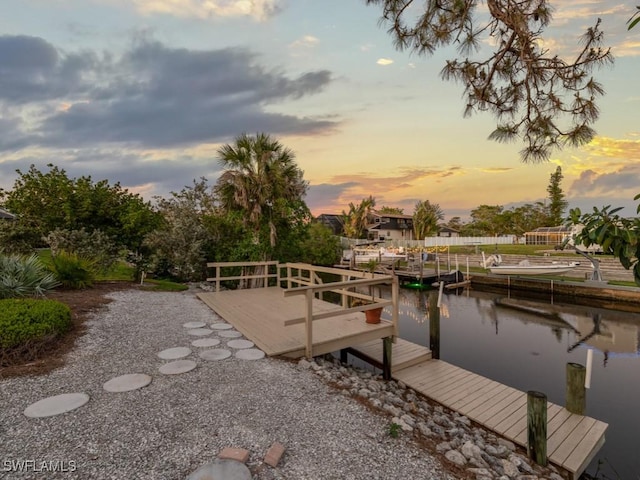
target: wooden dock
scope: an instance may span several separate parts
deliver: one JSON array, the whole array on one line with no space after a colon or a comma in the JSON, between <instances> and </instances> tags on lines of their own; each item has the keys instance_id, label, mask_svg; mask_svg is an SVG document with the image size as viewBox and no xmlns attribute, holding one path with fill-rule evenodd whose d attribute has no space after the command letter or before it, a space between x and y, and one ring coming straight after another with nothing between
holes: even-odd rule
<instances>
[{"instance_id":1,"label":"wooden dock","mask_svg":"<svg viewBox=\"0 0 640 480\"><path fill-rule=\"evenodd\" d=\"M423 395L462 415L522 447L527 448L527 394L515 389L440 360L424 359L424 348L409 342L399 342L393 346L392 376ZM573 414L560 406L548 402L547 413L547 453L549 462L568 472L576 480L587 467L604 443L607 424L589 417ZM381 361L381 348L373 349L371 344L353 347L362 356L371 356L376 363ZM396 364L396 358L403 363Z\"/></svg>"},{"instance_id":2,"label":"wooden dock","mask_svg":"<svg viewBox=\"0 0 640 480\"><path fill-rule=\"evenodd\" d=\"M276 265L277 272L246 276L265 280L264 288L221 291L221 270L226 265L236 266L241 264L209 264L216 268L216 292L197 294L204 302L268 355L294 358L315 356L340 351L344 360L349 352L383 369L386 378L392 377L431 399L525 448L527 443L527 394L443 361L431 359L431 352L428 348L397 338L398 302L398 278L298 264ZM572 414L562 407L548 402L547 417L547 454L549 462L568 472L576 480L603 446L607 424L589 417ZM392 301L377 299L355 292L352 287L369 285L393 281ZM378 324L366 324L362 312L377 306L387 307L387 316ZM342 281L322 284L316 272L337 272ZM323 301L322 294L329 291L342 296L341 305ZM352 307L346 297L365 299L374 304ZM287 269L286 277L279 274L282 267ZM223 278L244 279L242 275ZM290 288L280 288L284 282ZM276 285L268 287L268 280Z\"/></svg>"},{"instance_id":3,"label":"wooden dock","mask_svg":"<svg viewBox=\"0 0 640 480\"><path fill-rule=\"evenodd\" d=\"M285 322L300 319L304 314L306 309L304 296L284 297L284 289L277 287L234 290L198 294L199 298L269 356L284 356L292 358L299 358L305 355L306 335L305 324L301 322L289 325ZM376 339L381 343L380 339L392 336L394 331L392 321L383 318L380 324L366 324L362 312L350 312L313 322L313 356L329 353L361 343ZM313 298L313 310L318 314L341 311L341 306Z\"/></svg>"}]
</instances>

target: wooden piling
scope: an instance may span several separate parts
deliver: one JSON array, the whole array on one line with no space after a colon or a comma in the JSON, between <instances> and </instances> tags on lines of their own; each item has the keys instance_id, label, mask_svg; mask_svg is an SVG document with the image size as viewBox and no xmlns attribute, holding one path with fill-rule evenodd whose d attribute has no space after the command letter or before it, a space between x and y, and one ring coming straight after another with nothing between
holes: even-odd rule
<instances>
[{"instance_id":1,"label":"wooden piling","mask_svg":"<svg viewBox=\"0 0 640 480\"><path fill-rule=\"evenodd\" d=\"M580 415L584 415L586 408L586 391L585 386L586 370L583 365L575 363L567 363L566 368L566 399L565 401L566 409L572 413Z\"/></svg>"},{"instance_id":2,"label":"wooden piling","mask_svg":"<svg viewBox=\"0 0 640 480\"><path fill-rule=\"evenodd\" d=\"M347 349L344 348L340 350L340 359L341 363L346 364L348 363L348 353Z\"/></svg>"},{"instance_id":3,"label":"wooden piling","mask_svg":"<svg viewBox=\"0 0 640 480\"><path fill-rule=\"evenodd\" d=\"M440 359L440 310L438 304L438 292L431 292L429 295L429 308L428 312L429 316L429 347L432 352L432 359Z\"/></svg>"},{"instance_id":4,"label":"wooden piling","mask_svg":"<svg viewBox=\"0 0 640 480\"><path fill-rule=\"evenodd\" d=\"M547 466L547 398L544 393L533 391L527 391L527 451L528 457L541 466Z\"/></svg>"},{"instance_id":5,"label":"wooden piling","mask_svg":"<svg viewBox=\"0 0 640 480\"><path fill-rule=\"evenodd\" d=\"M383 340L383 379L387 381L392 380L392 337L385 337Z\"/></svg>"}]
</instances>

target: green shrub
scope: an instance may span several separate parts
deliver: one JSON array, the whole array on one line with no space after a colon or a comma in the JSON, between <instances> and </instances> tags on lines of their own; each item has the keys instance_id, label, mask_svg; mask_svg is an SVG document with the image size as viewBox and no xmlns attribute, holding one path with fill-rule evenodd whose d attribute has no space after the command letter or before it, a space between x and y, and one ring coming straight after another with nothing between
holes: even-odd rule
<instances>
[{"instance_id":1,"label":"green shrub","mask_svg":"<svg viewBox=\"0 0 640 480\"><path fill-rule=\"evenodd\" d=\"M80 289L91 287L96 276L95 264L91 259L77 255L78 254L61 251L51 258L51 268L59 281L65 288Z\"/></svg>"},{"instance_id":2,"label":"green shrub","mask_svg":"<svg viewBox=\"0 0 640 480\"><path fill-rule=\"evenodd\" d=\"M51 335L56 336L68 331L72 327L71 312L68 306L56 301L41 299L2 299L0 303L0 347L3 351L20 347L30 342L42 340Z\"/></svg>"},{"instance_id":3,"label":"green shrub","mask_svg":"<svg viewBox=\"0 0 640 480\"><path fill-rule=\"evenodd\" d=\"M25 297L34 296L42 296L45 292L54 288L60 284L52 273L47 271L44 265L35 254L26 257L14 254L6 255L0 253L0 299Z\"/></svg>"},{"instance_id":4,"label":"green shrub","mask_svg":"<svg viewBox=\"0 0 640 480\"><path fill-rule=\"evenodd\" d=\"M63 252L75 253L81 257L93 259L96 269L106 273L119 259L119 248L113 239L100 230L94 230L89 232L83 228L76 230L71 230L57 229L49 233L46 239L51 248L52 255L56 256Z\"/></svg>"}]
</instances>

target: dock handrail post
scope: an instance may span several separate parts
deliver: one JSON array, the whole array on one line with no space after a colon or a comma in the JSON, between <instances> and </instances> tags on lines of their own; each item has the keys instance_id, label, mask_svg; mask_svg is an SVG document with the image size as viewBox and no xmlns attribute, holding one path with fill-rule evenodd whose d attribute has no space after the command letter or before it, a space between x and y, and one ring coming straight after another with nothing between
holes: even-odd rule
<instances>
[{"instance_id":1,"label":"dock handrail post","mask_svg":"<svg viewBox=\"0 0 640 480\"><path fill-rule=\"evenodd\" d=\"M282 267L280 263L278 262L276 265L276 285L279 289L281 286L281 269Z\"/></svg>"},{"instance_id":2,"label":"dock handrail post","mask_svg":"<svg viewBox=\"0 0 640 480\"><path fill-rule=\"evenodd\" d=\"M221 269L220 265L217 265L216 268L216 292L219 292L220 290L220 281Z\"/></svg>"},{"instance_id":3,"label":"dock handrail post","mask_svg":"<svg viewBox=\"0 0 640 480\"><path fill-rule=\"evenodd\" d=\"M268 288L269 270L269 262L265 262L263 266L263 286L264 288Z\"/></svg>"},{"instance_id":4,"label":"dock handrail post","mask_svg":"<svg viewBox=\"0 0 640 480\"><path fill-rule=\"evenodd\" d=\"M537 391L527 391L527 456L541 466L547 466L547 398L545 394Z\"/></svg>"},{"instance_id":5,"label":"dock handrail post","mask_svg":"<svg viewBox=\"0 0 640 480\"><path fill-rule=\"evenodd\" d=\"M306 358L310 360L313 358L312 351L312 328L313 320L312 322L313 310L313 302L314 294L313 289L306 290L306 311L305 315L306 335L306 347L305 352Z\"/></svg>"},{"instance_id":6,"label":"dock handrail post","mask_svg":"<svg viewBox=\"0 0 640 480\"><path fill-rule=\"evenodd\" d=\"M428 311L429 319L429 347L432 353L432 359L440 359L440 309L438 303L438 292L431 292L429 295L429 307Z\"/></svg>"},{"instance_id":7,"label":"dock handrail post","mask_svg":"<svg viewBox=\"0 0 640 480\"><path fill-rule=\"evenodd\" d=\"M292 288L292 284L291 277L292 274L291 267L288 263L287 266L287 288L290 289Z\"/></svg>"},{"instance_id":8,"label":"dock handrail post","mask_svg":"<svg viewBox=\"0 0 640 480\"><path fill-rule=\"evenodd\" d=\"M583 365L570 362L566 364L566 397L565 401L567 410L572 413L580 415L584 415L586 407L586 391L585 386L586 370Z\"/></svg>"},{"instance_id":9,"label":"dock handrail post","mask_svg":"<svg viewBox=\"0 0 640 480\"><path fill-rule=\"evenodd\" d=\"M393 334L397 338L399 334L399 281L398 277L394 274L392 282L392 312Z\"/></svg>"},{"instance_id":10,"label":"dock handrail post","mask_svg":"<svg viewBox=\"0 0 640 480\"><path fill-rule=\"evenodd\" d=\"M340 290L344 293L341 293L341 300L342 308L345 309L348 307L348 298L344 291L346 287L344 287ZM341 275L341 280L342 282L346 282L348 278L346 275Z\"/></svg>"}]
</instances>

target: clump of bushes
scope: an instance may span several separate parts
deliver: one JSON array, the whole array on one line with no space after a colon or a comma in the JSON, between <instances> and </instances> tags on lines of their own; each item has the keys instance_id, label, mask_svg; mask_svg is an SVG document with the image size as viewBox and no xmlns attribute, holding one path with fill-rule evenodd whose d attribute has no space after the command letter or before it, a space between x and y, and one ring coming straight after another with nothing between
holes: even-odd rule
<instances>
[{"instance_id":1,"label":"clump of bushes","mask_svg":"<svg viewBox=\"0 0 640 480\"><path fill-rule=\"evenodd\" d=\"M95 262L91 259L77 254L61 251L51 257L51 269L63 287L73 289L84 289L92 286L95 279Z\"/></svg>"},{"instance_id":2,"label":"clump of bushes","mask_svg":"<svg viewBox=\"0 0 640 480\"><path fill-rule=\"evenodd\" d=\"M76 230L55 229L46 238L47 243L50 245L52 256L57 256L64 252L74 253L83 258L91 258L94 264L94 268L104 272L110 269L120 258L118 245L112 238L100 230L94 230L89 232L83 228Z\"/></svg>"},{"instance_id":3,"label":"clump of bushes","mask_svg":"<svg viewBox=\"0 0 640 480\"><path fill-rule=\"evenodd\" d=\"M35 254L28 256L22 256L14 254L7 255L0 253L0 299L27 297L42 296L48 291L59 285L54 275L46 269L44 265Z\"/></svg>"},{"instance_id":4,"label":"clump of bushes","mask_svg":"<svg viewBox=\"0 0 640 480\"><path fill-rule=\"evenodd\" d=\"M0 303L0 366L10 366L15 358L23 360L37 357L42 346L54 340L71 329L72 325L71 311L68 306L56 301L41 299L2 299Z\"/></svg>"}]
</instances>

